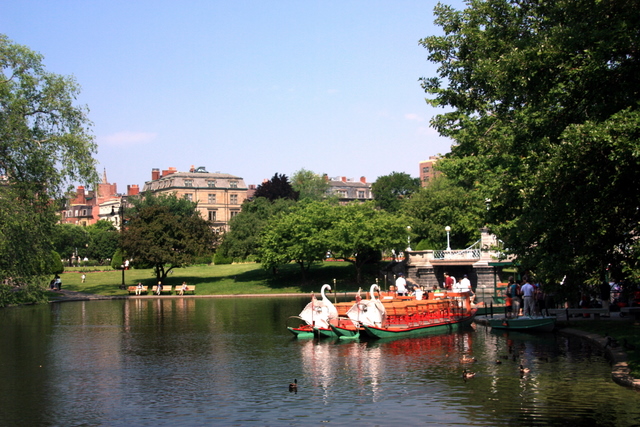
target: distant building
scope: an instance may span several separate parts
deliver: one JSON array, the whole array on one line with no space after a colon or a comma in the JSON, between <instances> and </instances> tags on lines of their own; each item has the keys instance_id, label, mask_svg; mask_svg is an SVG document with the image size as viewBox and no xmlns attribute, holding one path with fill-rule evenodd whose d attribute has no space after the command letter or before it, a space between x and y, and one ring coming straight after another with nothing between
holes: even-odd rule
<instances>
[{"instance_id":1,"label":"distant building","mask_svg":"<svg viewBox=\"0 0 640 427\"><path fill-rule=\"evenodd\" d=\"M359 182L352 178L343 177L333 177L331 178L326 175L324 175L325 180L327 180L329 184L328 195L335 195L339 197L339 201L344 204L353 201L357 200L361 201L372 200L373 196L371 190L371 183L367 183L365 177L361 177Z\"/></svg>"},{"instance_id":2,"label":"distant building","mask_svg":"<svg viewBox=\"0 0 640 427\"><path fill-rule=\"evenodd\" d=\"M421 161L419 164L419 175L422 187L425 187L437 177L442 173L434 169L435 164L439 160L439 156L430 156L428 160Z\"/></svg>"},{"instance_id":3,"label":"distant building","mask_svg":"<svg viewBox=\"0 0 640 427\"><path fill-rule=\"evenodd\" d=\"M229 220L240 212L242 204L247 198L248 189L242 177L219 172L213 173L208 172L205 167L192 168L187 172L179 172L174 166L161 172L156 168L152 169L152 180L144 183L143 192L150 191L156 194L167 194L172 193L179 197L198 203L197 207L203 218L211 222L212 226L218 232L227 231Z\"/></svg>"},{"instance_id":4,"label":"distant building","mask_svg":"<svg viewBox=\"0 0 640 427\"><path fill-rule=\"evenodd\" d=\"M76 191L66 202L65 207L61 214L60 222L86 226L94 224L101 219L111 220L118 228L117 217L115 220L113 215L108 215L111 211L111 206L120 204L121 195L117 193L117 184L110 184L107 179L106 170L104 170L102 180L94 191L86 191L85 186L78 186ZM137 194L138 190L138 185L127 186L129 194ZM105 205L109 212L105 212Z\"/></svg>"}]
</instances>

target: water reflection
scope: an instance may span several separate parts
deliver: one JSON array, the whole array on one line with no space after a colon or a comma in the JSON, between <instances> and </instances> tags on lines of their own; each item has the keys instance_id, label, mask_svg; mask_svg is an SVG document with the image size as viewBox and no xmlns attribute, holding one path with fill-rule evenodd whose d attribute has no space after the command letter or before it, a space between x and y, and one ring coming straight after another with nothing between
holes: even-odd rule
<instances>
[{"instance_id":1,"label":"water reflection","mask_svg":"<svg viewBox=\"0 0 640 427\"><path fill-rule=\"evenodd\" d=\"M387 341L353 342L296 340L284 329L287 317L300 311L309 298L305 298L153 299L84 302L0 310L3 331L0 336L1 414L3 425L122 425L281 424L387 425L396 423L450 425L564 425L568 420L577 425L631 425L640 423L640 400L638 393L614 385L610 379L610 369L600 350L583 341L550 334L495 333L481 326L455 333ZM464 382L461 373L466 366L476 372L476 377ZM297 393L290 393L287 386L296 378L299 383ZM475 357L478 361L469 365L461 363L461 357ZM532 370L521 376L519 364Z\"/></svg>"}]
</instances>

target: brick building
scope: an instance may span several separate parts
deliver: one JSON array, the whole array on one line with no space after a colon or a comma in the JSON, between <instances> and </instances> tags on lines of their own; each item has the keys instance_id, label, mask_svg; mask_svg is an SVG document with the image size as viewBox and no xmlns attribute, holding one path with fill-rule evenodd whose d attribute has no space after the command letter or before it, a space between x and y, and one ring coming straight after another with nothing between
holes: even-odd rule
<instances>
[{"instance_id":1,"label":"brick building","mask_svg":"<svg viewBox=\"0 0 640 427\"><path fill-rule=\"evenodd\" d=\"M430 156L428 160L421 161L419 164L419 175L422 187L425 187L438 176L442 173L435 170L434 167L440 156Z\"/></svg>"}]
</instances>

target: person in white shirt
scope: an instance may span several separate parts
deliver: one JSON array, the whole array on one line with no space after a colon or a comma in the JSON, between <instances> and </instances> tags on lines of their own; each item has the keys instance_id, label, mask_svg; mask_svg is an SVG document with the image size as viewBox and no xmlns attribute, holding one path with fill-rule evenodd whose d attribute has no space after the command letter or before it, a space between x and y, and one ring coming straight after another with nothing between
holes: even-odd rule
<instances>
[{"instance_id":1,"label":"person in white shirt","mask_svg":"<svg viewBox=\"0 0 640 427\"><path fill-rule=\"evenodd\" d=\"M396 287L396 291L398 296L405 296L407 292L406 285L406 281L403 276L403 273L398 273L397 278L395 283Z\"/></svg>"},{"instance_id":2,"label":"person in white shirt","mask_svg":"<svg viewBox=\"0 0 640 427\"><path fill-rule=\"evenodd\" d=\"M532 317L535 309L535 303L534 298L535 294L535 290L534 286L529 283L529 279L525 276L523 279L525 283L522 286L520 291L523 297L524 302L524 306L523 315L528 315L526 316Z\"/></svg>"}]
</instances>

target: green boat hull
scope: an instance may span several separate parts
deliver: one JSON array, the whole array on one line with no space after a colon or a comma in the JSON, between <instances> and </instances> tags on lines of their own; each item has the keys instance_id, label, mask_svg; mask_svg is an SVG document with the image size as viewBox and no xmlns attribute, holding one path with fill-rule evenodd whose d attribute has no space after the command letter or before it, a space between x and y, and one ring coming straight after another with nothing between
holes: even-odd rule
<instances>
[{"instance_id":1,"label":"green boat hull","mask_svg":"<svg viewBox=\"0 0 640 427\"><path fill-rule=\"evenodd\" d=\"M341 340L352 340L360 338L360 330L355 328L346 328L338 327L334 325L330 325L332 330L337 336Z\"/></svg>"},{"instance_id":2,"label":"green boat hull","mask_svg":"<svg viewBox=\"0 0 640 427\"><path fill-rule=\"evenodd\" d=\"M428 323L411 326L401 327L393 327L381 328L364 325L365 332L370 337L376 339L399 338L451 332L469 325L473 320L475 316L475 311L470 315L439 323Z\"/></svg>"},{"instance_id":3,"label":"green boat hull","mask_svg":"<svg viewBox=\"0 0 640 427\"><path fill-rule=\"evenodd\" d=\"M538 318L518 317L520 318L508 319L504 318L494 319L489 319L489 324L492 329L505 330L511 330L525 332L551 332L555 327L556 319L547 317L545 318Z\"/></svg>"},{"instance_id":4,"label":"green boat hull","mask_svg":"<svg viewBox=\"0 0 640 427\"><path fill-rule=\"evenodd\" d=\"M313 329L309 328L299 328L287 327L288 330L297 338L305 339L308 338L314 338L314 333Z\"/></svg>"}]
</instances>

